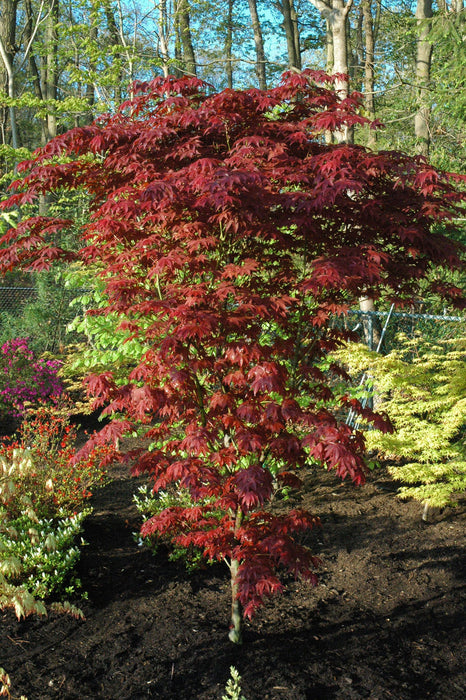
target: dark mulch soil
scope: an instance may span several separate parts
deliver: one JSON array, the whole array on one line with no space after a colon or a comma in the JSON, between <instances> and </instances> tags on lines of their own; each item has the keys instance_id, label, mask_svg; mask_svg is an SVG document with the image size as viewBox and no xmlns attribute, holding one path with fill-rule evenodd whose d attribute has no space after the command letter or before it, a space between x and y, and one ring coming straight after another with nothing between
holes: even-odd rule
<instances>
[{"instance_id":1,"label":"dark mulch soil","mask_svg":"<svg viewBox=\"0 0 466 700\"><path fill-rule=\"evenodd\" d=\"M303 505L322 517L323 529L311 533L310 544L323 561L319 587L312 589L293 581L286 593L268 604L245 629L243 646L238 648L228 642L229 583L221 565L190 575L162 554L155 557L135 544L132 534L139 522L131 499L137 485L122 467L116 467L112 482L93 498L94 513L87 519L80 573L90 599L83 606L85 622L51 613L47 619L29 618L18 623L11 612L1 613L0 665L9 671L15 697L23 693L30 700L138 700L143 698L221 700L232 664L242 675L242 690L247 700L416 699L458 700L466 697L464 607L466 597L464 548L465 501L456 509L433 514L429 524L422 523L420 504L401 502L395 495L395 488L384 472L375 473L370 483L359 490L322 471L309 472Z\"/></svg>"}]
</instances>

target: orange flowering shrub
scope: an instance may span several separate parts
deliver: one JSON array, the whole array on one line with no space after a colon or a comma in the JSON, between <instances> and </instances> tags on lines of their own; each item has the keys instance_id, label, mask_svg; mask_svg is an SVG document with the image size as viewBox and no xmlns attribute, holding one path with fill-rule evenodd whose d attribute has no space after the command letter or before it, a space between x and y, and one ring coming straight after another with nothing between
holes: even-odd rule
<instances>
[{"instance_id":1,"label":"orange flowering shrub","mask_svg":"<svg viewBox=\"0 0 466 700\"><path fill-rule=\"evenodd\" d=\"M10 517L17 517L24 509L25 499L36 514L45 517L74 513L82 509L84 501L91 496L92 490L104 482L106 474L106 465L111 459L113 448L106 446L95 447L87 456L79 460L75 459L77 431L75 427L70 425L67 418L46 407L40 407L34 416L26 419L23 423L16 439L8 439L0 443L0 462L3 466L4 477L9 469L9 478L17 487L11 490L11 495L2 505L8 509ZM15 463L22 464L21 469L15 469Z\"/></svg>"}]
</instances>

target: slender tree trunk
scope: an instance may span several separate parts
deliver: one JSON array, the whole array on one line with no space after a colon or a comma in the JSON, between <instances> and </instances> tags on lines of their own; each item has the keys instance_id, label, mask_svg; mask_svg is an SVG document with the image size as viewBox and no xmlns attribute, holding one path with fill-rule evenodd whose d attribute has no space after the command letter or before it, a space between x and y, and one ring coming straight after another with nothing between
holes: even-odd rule
<instances>
[{"instance_id":1,"label":"slender tree trunk","mask_svg":"<svg viewBox=\"0 0 466 700\"><path fill-rule=\"evenodd\" d=\"M183 56L183 61L186 73L190 75L197 75L197 70L195 56L190 28L190 9L188 0L180 0L178 7L178 19Z\"/></svg>"},{"instance_id":2,"label":"slender tree trunk","mask_svg":"<svg viewBox=\"0 0 466 700\"><path fill-rule=\"evenodd\" d=\"M162 0L159 4L158 34L159 36L159 49L162 62L162 68L164 76L168 78L169 72L169 63L168 40L168 30L167 7L166 0Z\"/></svg>"},{"instance_id":3,"label":"slender tree trunk","mask_svg":"<svg viewBox=\"0 0 466 700\"><path fill-rule=\"evenodd\" d=\"M329 19L328 20L328 16L325 20L326 38L326 73L330 76L333 72L334 60L333 41L333 37ZM325 130L325 141L328 145L334 143L334 136L332 130Z\"/></svg>"},{"instance_id":4,"label":"slender tree trunk","mask_svg":"<svg viewBox=\"0 0 466 700\"><path fill-rule=\"evenodd\" d=\"M238 599L238 588L237 579L239 564L238 560L231 560L230 564L231 586L231 624L228 637L234 644L242 644L242 614L241 605Z\"/></svg>"},{"instance_id":5,"label":"slender tree trunk","mask_svg":"<svg viewBox=\"0 0 466 700\"><path fill-rule=\"evenodd\" d=\"M121 39L113 8L112 7L111 0L102 0L108 33L109 33L112 47L122 46ZM114 98L116 103L119 104L122 100L122 88L123 78L122 71L119 71L119 75L117 77L116 84L114 90Z\"/></svg>"},{"instance_id":6,"label":"slender tree trunk","mask_svg":"<svg viewBox=\"0 0 466 700\"><path fill-rule=\"evenodd\" d=\"M349 11L352 5L352 0L348 0L346 4L344 0L332 0L333 4L333 8L330 17L330 24L332 32L334 60L333 69L333 73L341 75L335 83L335 87L339 95L342 101L348 96L349 88L348 76L347 28L348 16ZM338 143L347 143L351 142L353 137L352 130L345 126L334 134L335 138Z\"/></svg>"},{"instance_id":7,"label":"slender tree trunk","mask_svg":"<svg viewBox=\"0 0 466 700\"><path fill-rule=\"evenodd\" d=\"M332 74L334 62L333 41L333 37L329 19L327 18L325 19L326 39L326 71L328 75Z\"/></svg>"},{"instance_id":8,"label":"slender tree trunk","mask_svg":"<svg viewBox=\"0 0 466 700\"><path fill-rule=\"evenodd\" d=\"M430 142L430 101L429 90L432 52L432 45L428 38L431 27L432 9L432 0L417 0L416 15L419 34L417 43L416 62L416 80L418 88L418 108L415 118L415 134L417 142L417 149L420 154L427 157L429 154Z\"/></svg>"},{"instance_id":9,"label":"slender tree trunk","mask_svg":"<svg viewBox=\"0 0 466 700\"><path fill-rule=\"evenodd\" d=\"M235 559L231 559L229 567L230 569L231 591L231 622L229 634L229 638L234 644L242 644L242 611L240 602L238 598L238 579L239 561ZM241 526L243 514L240 508L237 509L235 521L235 535Z\"/></svg>"},{"instance_id":10,"label":"slender tree trunk","mask_svg":"<svg viewBox=\"0 0 466 700\"><path fill-rule=\"evenodd\" d=\"M283 23L287 43L288 63L289 67L294 67L301 70L301 61L300 48L299 29L297 19L297 14L292 0L282 0L280 5L283 16Z\"/></svg>"},{"instance_id":11,"label":"slender tree trunk","mask_svg":"<svg viewBox=\"0 0 466 700\"><path fill-rule=\"evenodd\" d=\"M265 53L261 27L257 9L257 5L256 0L248 0L249 7L252 23L256 54L256 72L259 84L259 88L262 90L267 90L265 63Z\"/></svg>"},{"instance_id":12,"label":"slender tree trunk","mask_svg":"<svg viewBox=\"0 0 466 700\"><path fill-rule=\"evenodd\" d=\"M29 51L28 62L29 71L33 86L33 90L36 97L42 101L43 97L40 74L34 55ZM32 40L33 29L34 21L31 0L26 0L25 4L26 14L26 20L24 33L26 43L29 45Z\"/></svg>"},{"instance_id":13,"label":"slender tree trunk","mask_svg":"<svg viewBox=\"0 0 466 700\"><path fill-rule=\"evenodd\" d=\"M49 15L47 19L46 30L46 44L47 48L45 72L46 77L45 84L45 96L47 100L53 103L58 99L58 32L59 10L59 0L51 0ZM46 124L47 134L47 140L54 138L57 134L57 120L55 114L52 112L47 114Z\"/></svg>"},{"instance_id":14,"label":"slender tree trunk","mask_svg":"<svg viewBox=\"0 0 466 700\"><path fill-rule=\"evenodd\" d=\"M349 90L348 77L347 24L349 12L352 6L353 0L311 0L309 1L321 12L322 16L326 21L332 37L333 57L332 73L341 75L335 82L335 87L342 101L347 97ZM335 139L338 143L348 143L352 141L352 130L347 127L344 127L333 135Z\"/></svg>"},{"instance_id":15,"label":"slender tree trunk","mask_svg":"<svg viewBox=\"0 0 466 700\"><path fill-rule=\"evenodd\" d=\"M333 47L334 59L333 70L334 74L339 74L348 76L349 70L348 71L347 30L347 17L352 4L351 0L345 5L344 0L332 0L333 8L329 16L333 40ZM349 91L349 85L348 78L340 77L335 84L341 99L345 99Z\"/></svg>"},{"instance_id":16,"label":"slender tree trunk","mask_svg":"<svg viewBox=\"0 0 466 700\"><path fill-rule=\"evenodd\" d=\"M375 350L379 345L382 331L380 322L377 316L374 315L363 318L363 325L365 341L370 350ZM368 313L376 311L374 300L369 297L362 297L359 301L359 307L361 311Z\"/></svg>"},{"instance_id":17,"label":"slender tree trunk","mask_svg":"<svg viewBox=\"0 0 466 700\"><path fill-rule=\"evenodd\" d=\"M290 7L291 19L293 27L294 42L295 48L295 52L297 63L297 68L300 69L302 68L301 52L301 40L298 19L298 15L294 4L294 0L290 0Z\"/></svg>"},{"instance_id":18,"label":"slender tree trunk","mask_svg":"<svg viewBox=\"0 0 466 700\"><path fill-rule=\"evenodd\" d=\"M225 42L226 69L227 79L227 85L229 89L233 89L233 70L232 57L233 35L233 12L234 0L228 0L226 29Z\"/></svg>"},{"instance_id":19,"label":"slender tree trunk","mask_svg":"<svg viewBox=\"0 0 466 700\"><path fill-rule=\"evenodd\" d=\"M182 77L184 73L181 67L183 64L183 59L182 46L181 33L179 20L179 16L175 14L174 23L174 48L175 66L173 72L176 77Z\"/></svg>"},{"instance_id":20,"label":"slender tree trunk","mask_svg":"<svg viewBox=\"0 0 466 700\"><path fill-rule=\"evenodd\" d=\"M365 42L364 71L364 102L367 115L371 121L375 119L374 81L374 60L375 46L374 29L371 4L373 0L362 0L363 26L364 30ZM376 143L377 133L375 129L369 129L367 144L370 147L374 147Z\"/></svg>"},{"instance_id":21,"label":"slender tree trunk","mask_svg":"<svg viewBox=\"0 0 466 700\"><path fill-rule=\"evenodd\" d=\"M364 80L364 65L365 49L363 35L364 37L364 15L361 7L358 8L356 27L356 46L352 69L350 70L351 80L357 86L357 90L362 91Z\"/></svg>"},{"instance_id":22,"label":"slender tree trunk","mask_svg":"<svg viewBox=\"0 0 466 700\"><path fill-rule=\"evenodd\" d=\"M16 51L15 45L16 37L16 21L18 0L4 0L2 4L0 19L0 50L3 68L0 72L1 78L1 85L0 89L12 99L16 98L14 69L13 65ZM14 148L19 148L19 138L16 119L16 110L13 104L8 109L11 133L11 143ZM5 114L2 125L3 141L5 141L6 121L7 118Z\"/></svg>"},{"instance_id":23,"label":"slender tree trunk","mask_svg":"<svg viewBox=\"0 0 466 700\"><path fill-rule=\"evenodd\" d=\"M86 85L85 94L85 98L87 103L91 109L87 114L85 118L86 123L92 123L94 116L92 109L95 103L95 90L93 78L93 74L97 68L94 60L91 57L89 61L90 74L89 79ZM91 44L97 44L98 36L97 13L97 7L95 1L92 4L89 20L89 37Z\"/></svg>"}]
</instances>

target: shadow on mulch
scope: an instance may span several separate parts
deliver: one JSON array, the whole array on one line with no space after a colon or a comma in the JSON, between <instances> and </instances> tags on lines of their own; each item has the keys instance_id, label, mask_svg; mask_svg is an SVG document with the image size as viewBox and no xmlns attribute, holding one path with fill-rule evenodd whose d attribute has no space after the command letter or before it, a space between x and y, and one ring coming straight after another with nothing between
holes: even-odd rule
<instances>
[{"instance_id":1,"label":"shadow on mulch","mask_svg":"<svg viewBox=\"0 0 466 700\"><path fill-rule=\"evenodd\" d=\"M420 520L420 504L400 502L384 472L375 473L373 482L358 490L323 471L309 471L306 492L299 504L321 516L323 527L309 534L308 542L323 561L319 585L313 589L293 580L285 593L267 604L245 628L243 647L237 648L228 641L229 585L226 569L217 564L189 576L180 564L170 562L163 550L155 557L136 544L133 534L139 523L132 497L138 484L123 467L115 467L114 480L92 498L93 514L86 520L84 536L88 544L83 550L78 572L90 597L84 604L85 621L52 614L47 619L29 618L19 623L11 612L1 613L0 663L10 674L15 697L24 694L30 700L137 700L149 697L170 700L221 700L232 664L242 676L242 691L247 700L416 699L461 700L466 696L464 612L465 592L464 528L466 511L464 499L457 509L434 514L428 526Z\"/></svg>"}]
</instances>

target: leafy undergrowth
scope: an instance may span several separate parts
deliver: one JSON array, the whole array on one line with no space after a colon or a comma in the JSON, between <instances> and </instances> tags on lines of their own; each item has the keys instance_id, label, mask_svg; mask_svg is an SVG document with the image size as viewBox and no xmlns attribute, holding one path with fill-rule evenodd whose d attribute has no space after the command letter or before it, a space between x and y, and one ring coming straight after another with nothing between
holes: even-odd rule
<instances>
[{"instance_id":1,"label":"leafy undergrowth","mask_svg":"<svg viewBox=\"0 0 466 700\"><path fill-rule=\"evenodd\" d=\"M133 495L142 480L129 479L125 467L113 467L114 479L91 499L95 512L85 521L84 536L89 543L83 553L78 573L90 598L84 605L85 621L51 613L46 619L32 617L18 623L10 610L1 614L0 661L10 674L14 696L26 695L31 700L138 700L143 698L219 700L224 692L233 665L241 677L241 692L247 700L314 700L447 698L457 700L464 697L466 657L461 613L466 599L463 550L466 504L464 498L456 509L432 512L430 524L422 523L420 504L398 500L395 486L384 470L374 472L371 482L362 488L343 483L324 471L308 471L302 503L320 515L324 527L309 534L307 542L323 561L319 585L313 590L293 581L285 594L263 608L245 628L243 647L233 645L227 640L229 584L227 573L219 564L188 574L181 562L170 562L162 546L154 558L148 549L139 547L132 536L139 523Z\"/></svg>"}]
</instances>

